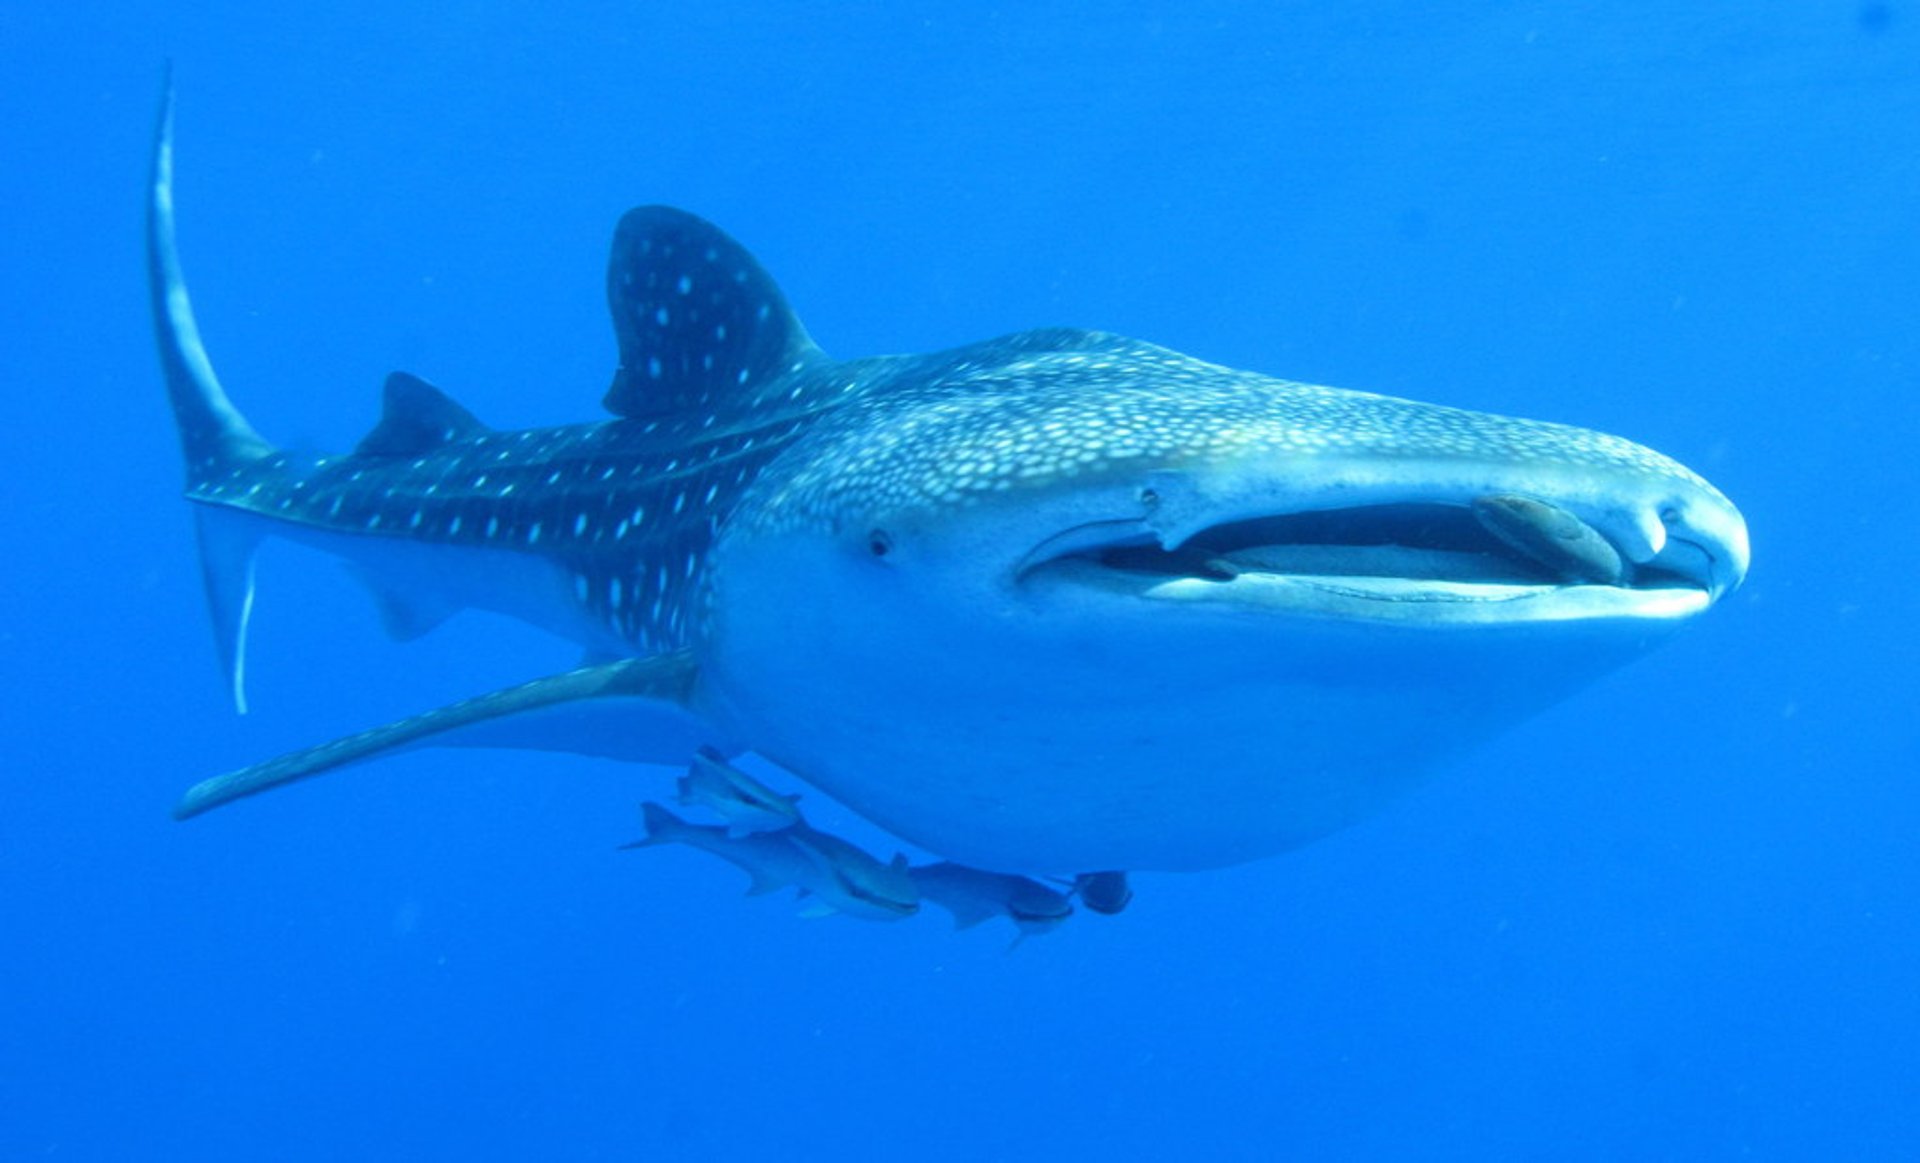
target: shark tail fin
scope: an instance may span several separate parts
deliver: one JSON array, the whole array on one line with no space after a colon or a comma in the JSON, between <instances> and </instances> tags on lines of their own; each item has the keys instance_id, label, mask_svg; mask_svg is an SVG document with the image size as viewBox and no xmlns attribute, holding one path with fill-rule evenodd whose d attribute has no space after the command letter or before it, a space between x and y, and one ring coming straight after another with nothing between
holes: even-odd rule
<instances>
[{"instance_id":1,"label":"shark tail fin","mask_svg":"<svg viewBox=\"0 0 1920 1163\"><path fill-rule=\"evenodd\" d=\"M204 588L212 618L216 648L237 712L244 715L248 710L245 686L246 643L255 594L254 555L261 537L255 523L241 515L220 509L196 507L195 520Z\"/></svg>"},{"instance_id":2,"label":"shark tail fin","mask_svg":"<svg viewBox=\"0 0 1920 1163\"><path fill-rule=\"evenodd\" d=\"M147 248L150 296L163 368L187 466L189 487L229 470L234 464L264 458L275 450L254 430L228 399L214 372L201 339L181 269L176 241L172 170L173 91L169 69L155 134L149 189Z\"/></svg>"},{"instance_id":3,"label":"shark tail fin","mask_svg":"<svg viewBox=\"0 0 1920 1163\"><path fill-rule=\"evenodd\" d=\"M230 474L236 467L273 455L274 448L256 433L227 397L215 374L200 337L183 276L176 243L172 177L173 92L169 67L156 128L150 180L146 239L151 303L162 366L186 465L188 491ZM259 537L242 518L210 510L199 513L198 528L203 574L221 659L238 710L245 713L244 664L246 630L253 600L253 552Z\"/></svg>"}]
</instances>

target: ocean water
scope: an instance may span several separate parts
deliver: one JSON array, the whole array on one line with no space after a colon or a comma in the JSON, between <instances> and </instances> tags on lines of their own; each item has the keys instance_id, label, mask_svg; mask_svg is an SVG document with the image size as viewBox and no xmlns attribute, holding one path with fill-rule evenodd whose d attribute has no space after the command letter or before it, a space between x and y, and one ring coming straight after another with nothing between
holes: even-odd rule
<instances>
[{"instance_id":1,"label":"ocean water","mask_svg":"<svg viewBox=\"0 0 1920 1163\"><path fill-rule=\"evenodd\" d=\"M0 8L0 367L5 367L0 572L0 1157L11 1159L1894 1159L1920 1156L1920 729L1915 578L1920 575L1920 4L1846 2L1055 5L631 3L16 3ZM1692 463L1741 504L1756 545L1749 583L1687 634L1451 770L1377 819L1289 856L1206 875L1142 875L1125 916L1087 916L1009 953L1006 927L810 921L691 852L616 852L673 772L519 753L419 753L175 824L167 809L188 782L268 755L571 663L571 648L477 614L403 647L334 564L284 546L263 559L247 718L231 714L214 661L145 304L139 228L150 120L165 59L176 65L181 239L206 339L227 387L265 433L296 448L347 448L373 421L385 372L414 370L501 426L592 419L614 361L599 282L610 226L628 205L669 201L714 219L754 249L830 353L927 350L1048 323L1115 329L1236 367L1617 431Z\"/></svg>"}]
</instances>

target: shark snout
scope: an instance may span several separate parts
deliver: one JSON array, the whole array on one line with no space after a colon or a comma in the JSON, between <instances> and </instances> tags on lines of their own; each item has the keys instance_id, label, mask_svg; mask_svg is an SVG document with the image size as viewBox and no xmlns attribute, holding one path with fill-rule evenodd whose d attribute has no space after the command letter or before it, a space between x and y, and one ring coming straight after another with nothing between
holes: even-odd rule
<instances>
[{"instance_id":1,"label":"shark snout","mask_svg":"<svg viewBox=\"0 0 1920 1163\"><path fill-rule=\"evenodd\" d=\"M1745 524L1738 511L1718 495L1602 509L1585 514L1529 495L1492 493L1473 498L1471 508L1480 525L1510 548L1565 581L1620 585L1642 578L1698 587L1714 599L1740 585L1750 559Z\"/></svg>"},{"instance_id":2,"label":"shark snout","mask_svg":"<svg viewBox=\"0 0 1920 1163\"><path fill-rule=\"evenodd\" d=\"M1716 495L1662 508L1660 516L1666 531L1665 544L1652 561L1657 566L1696 580L1716 599L1740 586L1747 572L1751 556L1748 530L1743 516L1728 501Z\"/></svg>"}]
</instances>

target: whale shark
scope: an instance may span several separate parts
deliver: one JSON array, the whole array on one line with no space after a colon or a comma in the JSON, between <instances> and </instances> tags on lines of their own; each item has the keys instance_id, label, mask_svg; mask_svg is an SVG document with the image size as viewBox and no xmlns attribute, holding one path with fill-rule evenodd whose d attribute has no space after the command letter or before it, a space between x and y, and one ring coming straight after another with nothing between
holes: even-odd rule
<instances>
[{"instance_id":1,"label":"whale shark","mask_svg":"<svg viewBox=\"0 0 1920 1163\"><path fill-rule=\"evenodd\" d=\"M396 638L415 637L464 608L496 610L579 644L583 664L199 782L175 808L181 819L319 774L420 746L484 746L581 753L682 770L692 758L756 756L935 858L989 872L1121 885L1124 871L1214 869L1279 854L1370 817L1418 782L1645 652L1703 615L1740 584L1751 558L1743 516L1719 490L1672 458L1613 434L1239 371L1118 334L1055 326L931 353L835 359L814 342L772 278L739 242L696 215L657 204L629 211L615 229L605 286L617 353L602 417L560 427L499 430L411 373L388 378L380 421L354 449L326 456L288 451L257 433L216 377L193 313L176 245L172 86L159 113L148 194L147 264L161 362L182 449L216 643L233 700L243 710L256 545L282 536L342 557L371 587Z\"/></svg>"}]
</instances>

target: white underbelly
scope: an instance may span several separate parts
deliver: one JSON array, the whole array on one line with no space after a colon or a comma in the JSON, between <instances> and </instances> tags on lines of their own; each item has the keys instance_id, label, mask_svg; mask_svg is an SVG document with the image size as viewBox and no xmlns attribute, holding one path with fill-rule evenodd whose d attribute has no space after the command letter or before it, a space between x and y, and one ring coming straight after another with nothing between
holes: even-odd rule
<instances>
[{"instance_id":1,"label":"white underbelly","mask_svg":"<svg viewBox=\"0 0 1920 1163\"><path fill-rule=\"evenodd\" d=\"M1640 652L1660 635L1613 622L1494 628L1404 628L1323 620L1254 635L1225 618L1184 621L1178 641L1122 640L1090 628L1046 624L1049 635L993 641L967 634L883 656L847 657L792 624L780 650L715 650L707 675L717 711L738 739L900 836L948 858L982 868L1038 874L1117 869L1189 870L1236 864L1295 847L1365 818L1428 773Z\"/></svg>"}]
</instances>

